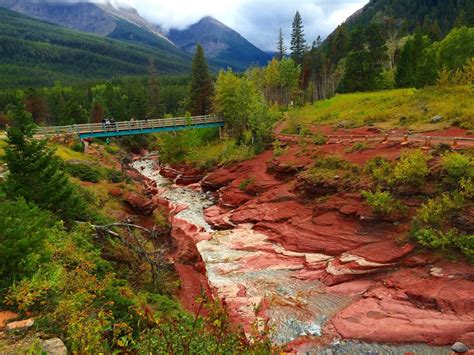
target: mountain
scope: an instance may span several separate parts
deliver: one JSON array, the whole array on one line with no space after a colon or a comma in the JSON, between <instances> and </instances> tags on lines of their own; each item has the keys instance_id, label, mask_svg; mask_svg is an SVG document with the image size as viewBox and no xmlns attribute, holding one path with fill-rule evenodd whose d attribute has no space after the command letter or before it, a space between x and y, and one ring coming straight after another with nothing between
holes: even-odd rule
<instances>
[{"instance_id":1,"label":"mountain","mask_svg":"<svg viewBox=\"0 0 474 355\"><path fill-rule=\"evenodd\" d=\"M412 32L419 26L430 26L436 23L442 34L446 34L452 29L454 24L459 17L463 17L466 24L474 25L474 1L470 0L371 0L368 4L348 19L346 23L351 29L359 25L364 26L373 21L389 21L405 31Z\"/></svg>"},{"instance_id":2,"label":"mountain","mask_svg":"<svg viewBox=\"0 0 474 355\"><path fill-rule=\"evenodd\" d=\"M93 3L85 0L74 2L61 1L57 2L42 2L31 0L3 0L0 6L4 7L31 17L54 23L60 26L84 32L88 32L115 39L150 45L162 49L171 50L175 50L174 46L163 34L160 28L150 23L141 17L135 8L125 5L114 5L109 1L102 3Z\"/></svg>"},{"instance_id":3,"label":"mountain","mask_svg":"<svg viewBox=\"0 0 474 355\"><path fill-rule=\"evenodd\" d=\"M225 67L229 66L237 70L244 70L253 64L266 65L271 56L256 47L238 33L212 17L206 17L184 30L171 29L167 37L180 48L191 53L195 51L196 44L199 43L203 46L207 57L214 63L221 67Z\"/></svg>"},{"instance_id":4,"label":"mountain","mask_svg":"<svg viewBox=\"0 0 474 355\"><path fill-rule=\"evenodd\" d=\"M117 76L142 75L146 74L149 58L154 58L160 73L184 73L190 70L191 56L171 45L163 49L148 45L125 42L63 28L57 25L28 17L0 7L0 87L19 87L49 85L60 79L64 83L80 82L86 80L107 79Z\"/></svg>"},{"instance_id":5,"label":"mountain","mask_svg":"<svg viewBox=\"0 0 474 355\"><path fill-rule=\"evenodd\" d=\"M401 37L414 32L418 26L427 34L436 32L440 37L444 37L452 29L456 23L470 26L474 26L474 0L370 0L369 3L352 15L325 40L326 45L344 30L349 33L357 27L365 27L374 22L382 23L391 36Z\"/></svg>"}]
</instances>

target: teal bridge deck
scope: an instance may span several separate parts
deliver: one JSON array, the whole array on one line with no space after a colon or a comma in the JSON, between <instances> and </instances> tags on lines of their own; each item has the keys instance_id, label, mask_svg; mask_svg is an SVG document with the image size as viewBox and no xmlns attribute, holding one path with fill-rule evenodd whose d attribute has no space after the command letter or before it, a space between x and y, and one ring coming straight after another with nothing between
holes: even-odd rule
<instances>
[{"instance_id":1,"label":"teal bridge deck","mask_svg":"<svg viewBox=\"0 0 474 355\"><path fill-rule=\"evenodd\" d=\"M77 134L81 139L88 138L113 137L155 133L177 131L196 128L224 127L224 119L219 116L207 116L196 116L188 118L184 117L157 119L115 122L108 125L102 123L78 124L67 126L62 126L40 127L35 130L35 135L49 136L54 135L68 135Z\"/></svg>"}]
</instances>

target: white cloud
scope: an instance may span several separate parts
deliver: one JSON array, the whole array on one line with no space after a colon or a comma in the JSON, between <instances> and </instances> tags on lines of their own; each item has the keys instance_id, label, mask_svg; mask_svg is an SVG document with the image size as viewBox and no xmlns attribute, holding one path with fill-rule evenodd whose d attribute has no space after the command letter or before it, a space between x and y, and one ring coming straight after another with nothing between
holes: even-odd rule
<instances>
[{"instance_id":1,"label":"white cloud","mask_svg":"<svg viewBox=\"0 0 474 355\"><path fill-rule=\"evenodd\" d=\"M277 34L281 26L288 41L291 31L292 20L296 10L300 11L304 23L306 38L309 44L320 35L324 38L349 16L366 4L369 0L213 0L108 0L114 3L126 3L136 8L142 16L153 23L161 25L166 32L171 28L183 29L196 22L205 16L212 16L239 32L250 41L265 50L274 50ZM90 0L94 1L108 1L106 0Z\"/></svg>"}]
</instances>

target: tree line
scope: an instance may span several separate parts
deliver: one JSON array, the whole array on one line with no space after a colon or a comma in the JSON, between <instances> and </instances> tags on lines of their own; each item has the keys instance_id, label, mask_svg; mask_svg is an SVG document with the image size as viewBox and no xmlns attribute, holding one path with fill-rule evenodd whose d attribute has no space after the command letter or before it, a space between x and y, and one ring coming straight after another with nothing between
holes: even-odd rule
<instances>
[{"instance_id":1,"label":"tree line","mask_svg":"<svg viewBox=\"0 0 474 355\"><path fill-rule=\"evenodd\" d=\"M351 20L341 25L323 42L320 36L310 45L306 41L303 22L300 12L296 12L293 21L289 52L281 29L278 34L276 53L275 58L280 61L290 57L299 68L299 102L308 102L329 97L338 92L368 91L407 87L421 87L435 84L443 71L454 72L462 69L474 55L474 27L469 27L473 21L461 10L456 18L450 13L451 28L446 22L441 29L436 20L426 17L422 24L415 27L414 34L410 32L412 21L400 21L388 16L381 20L368 20L364 18L359 21L365 24L355 26Z\"/></svg>"}]
</instances>

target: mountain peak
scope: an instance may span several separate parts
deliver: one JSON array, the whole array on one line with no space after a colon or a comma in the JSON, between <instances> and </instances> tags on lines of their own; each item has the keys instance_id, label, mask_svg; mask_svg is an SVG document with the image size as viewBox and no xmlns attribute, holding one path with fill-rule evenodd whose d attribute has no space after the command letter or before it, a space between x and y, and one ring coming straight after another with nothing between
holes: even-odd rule
<instances>
[{"instance_id":1,"label":"mountain peak","mask_svg":"<svg viewBox=\"0 0 474 355\"><path fill-rule=\"evenodd\" d=\"M246 69L249 65L256 64L265 65L270 58L270 56L256 47L248 41L237 32L211 16L206 16L196 23L183 30L171 29L168 36L178 47L188 52L194 53L197 43L202 45L208 58L212 59L213 62L224 68L230 66L238 70Z\"/></svg>"}]
</instances>

